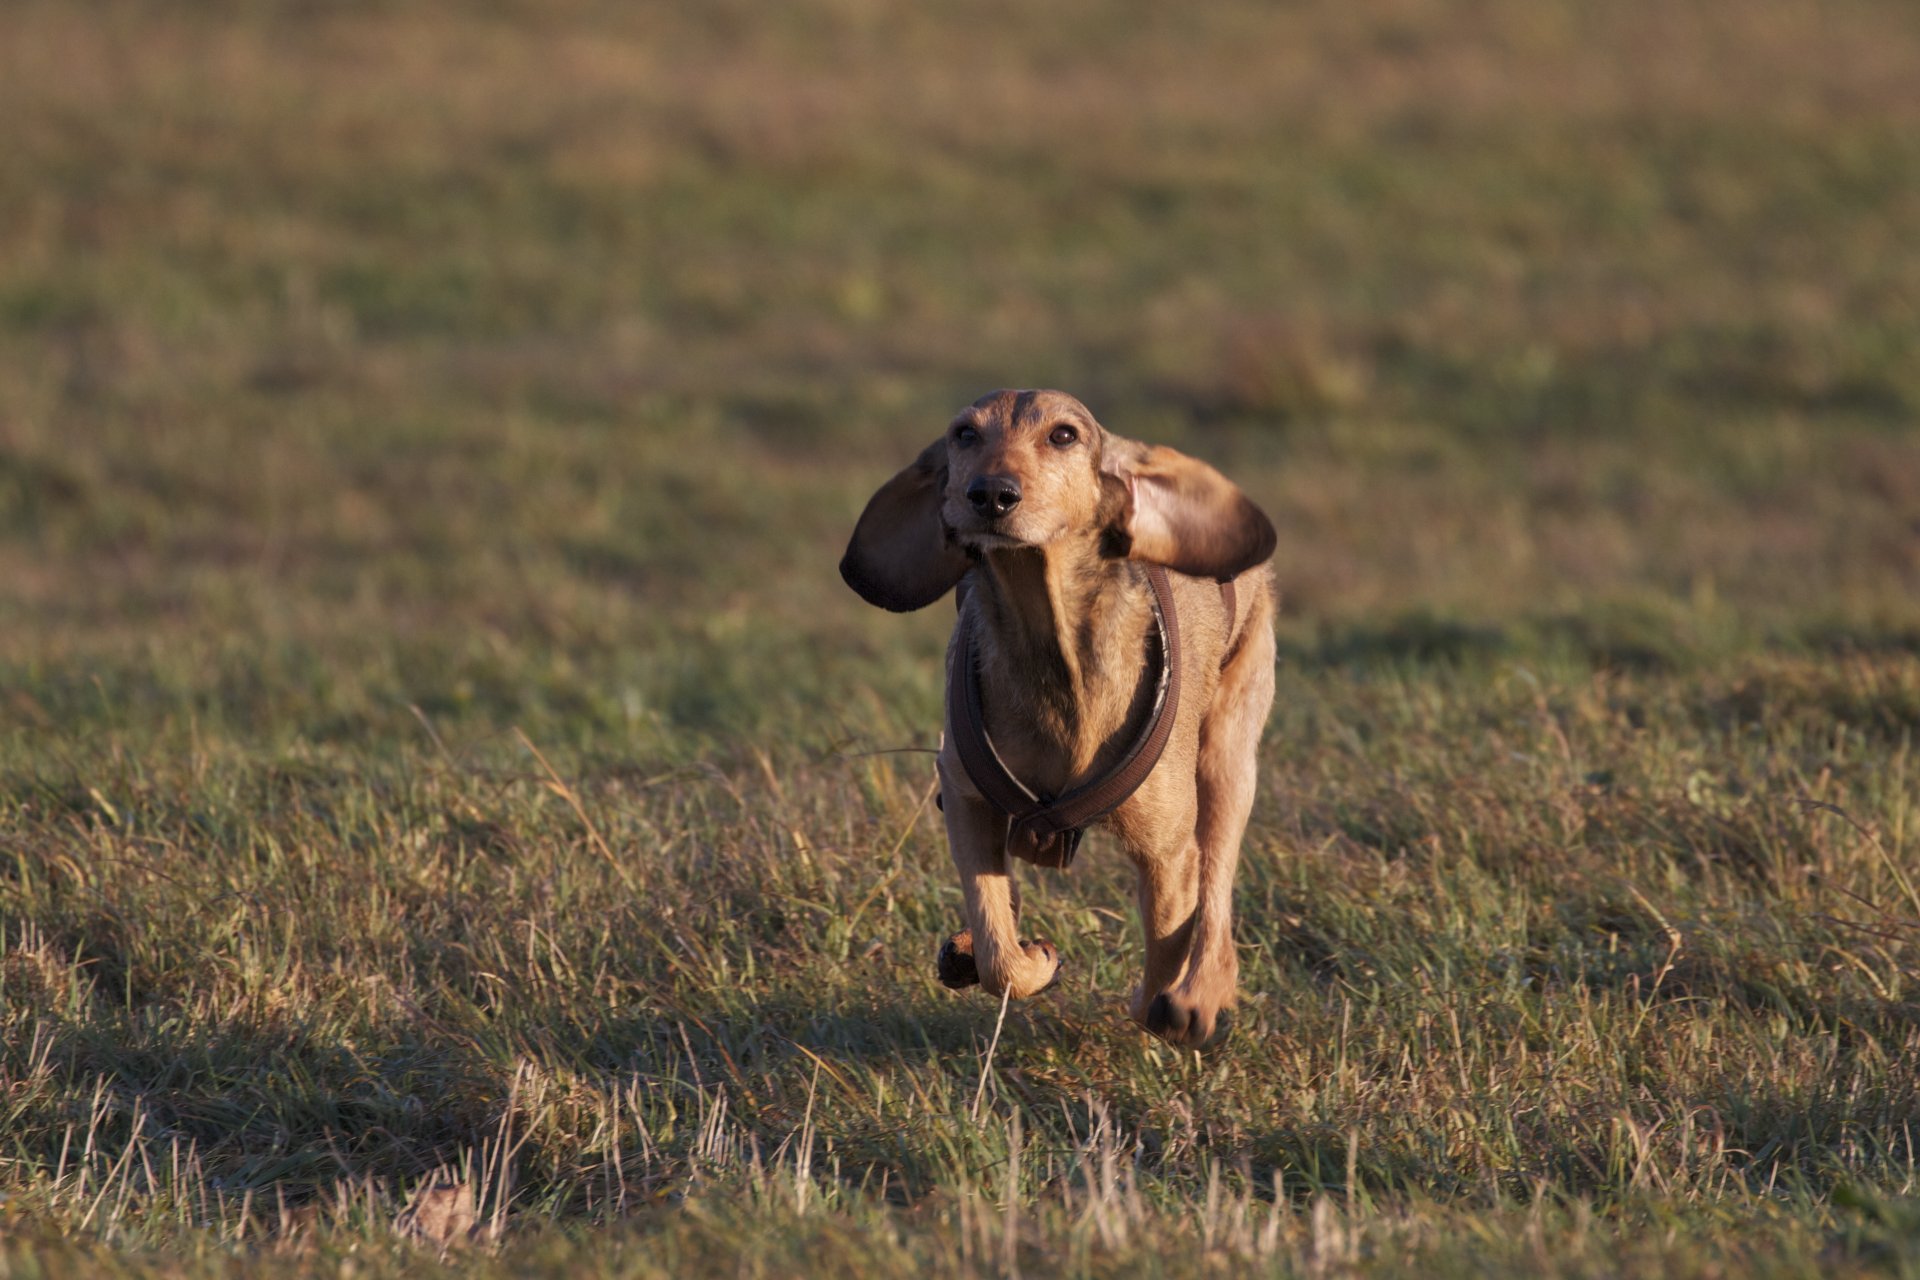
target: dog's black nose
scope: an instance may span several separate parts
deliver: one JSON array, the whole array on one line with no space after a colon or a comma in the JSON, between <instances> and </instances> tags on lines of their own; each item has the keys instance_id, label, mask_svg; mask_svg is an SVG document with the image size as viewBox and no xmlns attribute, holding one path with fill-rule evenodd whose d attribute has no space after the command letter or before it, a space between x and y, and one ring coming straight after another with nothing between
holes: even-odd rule
<instances>
[{"instance_id":1,"label":"dog's black nose","mask_svg":"<svg viewBox=\"0 0 1920 1280\"><path fill-rule=\"evenodd\" d=\"M1011 477L995 475L975 477L967 489L967 498L974 509L981 514L993 517L1004 516L1020 503L1022 494L1018 483Z\"/></svg>"}]
</instances>

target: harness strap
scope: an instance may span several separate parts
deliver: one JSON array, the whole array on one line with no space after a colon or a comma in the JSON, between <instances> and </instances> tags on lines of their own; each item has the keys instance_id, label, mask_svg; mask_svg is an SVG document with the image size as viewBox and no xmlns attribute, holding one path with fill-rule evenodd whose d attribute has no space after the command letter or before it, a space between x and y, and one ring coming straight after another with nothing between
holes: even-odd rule
<instances>
[{"instance_id":1,"label":"harness strap","mask_svg":"<svg viewBox=\"0 0 1920 1280\"><path fill-rule=\"evenodd\" d=\"M1019 781L1005 765L986 731L979 673L968 628L961 629L949 678L947 695L959 758L970 779L990 804L1011 818L1006 851L1041 866L1066 867L1073 861L1085 828L1125 802L1141 786L1161 757L1177 718L1182 668L1179 620L1167 569L1151 563L1146 567L1158 637L1158 670L1152 711L1141 733L1114 768L1057 797L1037 794ZM1229 637L1237 619L1235 590L1231 581L1220 583Z\"/></svg>"}]
</instances>

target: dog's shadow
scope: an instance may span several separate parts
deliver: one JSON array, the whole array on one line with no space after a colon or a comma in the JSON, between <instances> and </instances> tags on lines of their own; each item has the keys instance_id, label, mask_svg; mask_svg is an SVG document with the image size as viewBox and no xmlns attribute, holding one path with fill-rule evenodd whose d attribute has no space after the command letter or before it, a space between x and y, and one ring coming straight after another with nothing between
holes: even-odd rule
<instances>
[{"instance_id":1,"label":"dog's shadow","mask_svg":"<svg viewBox=\"0 0 1920 1280\"><path fill-rule=\"evenodd\" d=\"M682 1007L666 999L614 1017L591 1034L588 1054L600 1070L617 1070L640 1059L696 1070L706 1080L812 1064L881 1070L887 1067L977 1071L995 1040L1008 1053L1054 1046L1068 1050L1091 1030L1091 1024L1117 1017L1117 1003L1087 990L1062 990L1006 1005L975 988L953 993L935 988L903 989L882 983L854 998L826 1001L794 991L770 993L721 1012Z\"/></svg>"}]
</instances>

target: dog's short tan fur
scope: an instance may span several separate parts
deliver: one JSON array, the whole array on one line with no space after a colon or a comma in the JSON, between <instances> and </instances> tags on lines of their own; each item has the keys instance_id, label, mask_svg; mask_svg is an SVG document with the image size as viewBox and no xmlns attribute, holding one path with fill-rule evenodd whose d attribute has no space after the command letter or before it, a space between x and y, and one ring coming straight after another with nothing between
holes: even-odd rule
<instances>
[{"instance_id":1,"label":"dog's short tan fur","mask_svg":"<svg viewBox=\"0 0 1920 1280\"><path fill-rule=\"evenodd\" d=\"M955 625L972 637L982 677L985 725L1009 770L1035 791L1055 795L1112 767L1134 739L1154 700L1151 597L1140 560L1170 567L1182 635L1183 687L1172 735L1156 769L1106 821L1135 865L1147 951L1145 973L1128 1006L1132 1017L1177 1044L1211 1040L1238 983L1231 930L1231 882L1254 793L1255 752L1274 689L1272 525L1236 487L1203 462L1107 433L1080 402L1060 392L1000 391L976 401L912 464L875 493L853 534L841 572L866 599L893 610L917 609L942 597L970 568L976 571ZM1008 819L986 802L956 757L951 705L938 766L951 852L961 879L975 966L989 993L1028 997L1053 983L1060 962L1052 946L1017 935L1018 896L1005 852ZM1018 485L1016 504L1004 512L969 501L969 488L1007 481ZM1227 619L1217 579L1234 579L1237 616Z\"/></svg>"}]
</instances>

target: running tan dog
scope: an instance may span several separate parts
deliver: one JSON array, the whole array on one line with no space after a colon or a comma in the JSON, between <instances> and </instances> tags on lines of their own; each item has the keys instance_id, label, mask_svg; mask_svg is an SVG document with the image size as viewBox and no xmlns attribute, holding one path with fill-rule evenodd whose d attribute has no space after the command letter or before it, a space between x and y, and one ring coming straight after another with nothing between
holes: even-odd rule
<instances>
[{"instance_id":1,"label":"running tan dog","mask_svg":"<svg viewBox=\"0 0 1920 1280\"><path fill-rule=\"evenodd\" d=\"M916 611L960 586L959 616L949 648L946 720L938 769L950 849L962 883L968 927L948 940L939 957L942 981L1025 998L1053 984L1061 962L1050 943L1019 938L1009 855L1056 867L1071 862L1083 826L1103 818L1136 865L1147 954L1144 975L1128 1006L1134 1019L1175 1044L1211 1041L1236 993L1238 965L1231 934L1231 882L1254 794L1256 748L1274 690L1273 527L1263 513L1217 470L1168 448L1143 445L1107 432L1078 400L1057 391L998 391L980 399L867 503L839 568L847 583L869 602L892 611Z\"/></svg>"}]
</instances>

